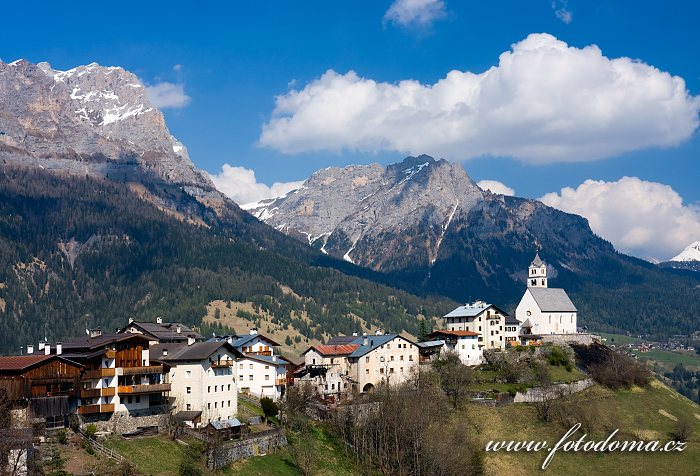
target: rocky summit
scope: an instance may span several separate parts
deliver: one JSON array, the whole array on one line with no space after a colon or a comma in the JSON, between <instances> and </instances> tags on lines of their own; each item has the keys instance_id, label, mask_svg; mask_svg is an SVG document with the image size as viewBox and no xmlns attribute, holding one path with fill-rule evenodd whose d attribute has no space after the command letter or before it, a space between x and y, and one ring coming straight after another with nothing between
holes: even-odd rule
<instances>
[{"instance_id":1,"label":"rocky summit","mask_svg":"<svg viewBox=\"0 0 700 476\"><path fill-rule=\"evenodd\" d=\"M35 167L75 174L148 182L161 182L178 185L195 197L219 200L223 198L216 190L208 176L196 168L189 158L185 146L169 133L162 114L148 99L145 86L135 75L119 67L105 67L94 63L64 71L55 70L47 63L33 64L23 59L10 63L0 62L0 102L3 106L0 112L0 159L3 163Z\"/></svg>"}]
</instances>

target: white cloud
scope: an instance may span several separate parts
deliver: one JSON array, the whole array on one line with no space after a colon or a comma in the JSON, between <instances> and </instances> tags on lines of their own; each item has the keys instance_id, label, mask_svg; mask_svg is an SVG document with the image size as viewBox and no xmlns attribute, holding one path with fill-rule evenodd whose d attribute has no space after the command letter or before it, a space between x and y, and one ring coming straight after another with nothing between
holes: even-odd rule
<instances>
[{"instance_id":1,"label":"white cloud","mask_svg":"<svg viewBox=\"0 0 700 476\"><path fill-rule=\"evenodd\" d=\"M404 27L415 26L429 26L433 21L446 17L444 0L395 0L387 11L384 16L384 21L388 21Z\"/></svg>"},{"instance_id":2,"label":"white cloud","mask_svg":"<svg viewBox=\"0 0 700 476\"><path fill-rule=\"evenodd\" d=\"M551 5L557 18L567 25L571 23L573 19L573 14L568 8L568 0L552 0Z\"/></svg>"},{"instance_id":3,"label":"white cloud","mask_svg":"<svg viewBox=\"0 0 700 476\"><path fill-rule=\"evenodd\" d=\"M288 182L277 182L270 186L257 182L254 171L246 168L224 164L219 174L210 176L218 190L226 195L240 205L259 201L268 198L278 197L300 187L304 181Z\"/></svg>"},{"instance_id":4,"label":"white cloud","mask_svg":"<svg viewBox=\"0 0 700 476\"><path fill-rule=\"evenodd\" d=\"M149 99L153 105L160 109L167 108L181 108L187 106L189 103L191 98L185 93L183 84L176 84L168 82L160 82L146 87L147 94Z\"/></svg>"},{"instance_id":5,"label":"white cloud","mask_svg":"<svg viewBox=\"0 0 700 476\"><path fill-rule=\"evenodd\" d=\"M483 190L488 190L496 194L500 194L508 196L515 196L515 190L507 186L501 182L493 180L481 180L476 184Z\"/></svg>"},{"instance_id":6,"label":"white cloud","mask_svg":"<svg viewBox=\"0 0 700 476\"><path fill-rule=\"evenodd\" d=\"M500 56L499 64L480 74L455 70L433 85L411 80L388 83L360 77L353 71L343 74L330 70L301 89L290 91L277 97L271 118L262 128L259 144L288 153L325 150L374 152L388 150L415 155L422 153L459 159L488 155L509 156L533 163L570 162L600 159L651 146L674 146L687 139L698 126L699 98L688 95L683 78L670 75L644 63L627 58L608 59L597 46L574 48L548 34L532 34Z\"/></svg>"},{"instance_id":7,"label":"white cloud","mask_svg":"<svg viewBox=\"0 0 700 476\"><path fill-rule=\"evenodd\" d=\"M681 196L670 186L654 182L644 181L636 177L624 177L614 182L587 180L575 189L569 187L561 189L560 193L548 193L540 199L543 203L570 213L578 214L587 218L593 231L602 237L610 241L620 250L643 258L654 258L665 260L675 255L689 244L700 238L700 205L684 205Z\"/></svg>"}]
</instances>

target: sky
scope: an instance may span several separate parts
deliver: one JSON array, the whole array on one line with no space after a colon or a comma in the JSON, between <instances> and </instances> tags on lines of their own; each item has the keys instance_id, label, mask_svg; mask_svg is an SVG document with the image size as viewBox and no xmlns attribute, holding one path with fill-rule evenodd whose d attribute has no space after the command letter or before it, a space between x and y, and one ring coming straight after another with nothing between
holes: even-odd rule
<instances>
[{"instance_id":1,"label":"sky","mask_svg":"<svg viewBox=\"0 0 700 476\"><path fill-rule=\"evenodd\" d=\"M103 2L33 2L31 12L20 1L4 4L0 44L0 59L7 62L22 58L35 62L46 61L60 71L91 62L132 70L149 88L151 100L163 110L170 131L187 146L192 162L210 173L219 188L240 203L285 193L322 167L378 162L384 165L421 153L462 163L473 179L493 191L541 200L548 205L587 217L593 230L622 251L644 258L666 260L700 238L700 176L698 118L700 107L699 3L695 2L545 0L485 2L464 2L452 0L274 1L255 0L225 3L144 2L137 7Z\"/></svg>"}]
</instances>

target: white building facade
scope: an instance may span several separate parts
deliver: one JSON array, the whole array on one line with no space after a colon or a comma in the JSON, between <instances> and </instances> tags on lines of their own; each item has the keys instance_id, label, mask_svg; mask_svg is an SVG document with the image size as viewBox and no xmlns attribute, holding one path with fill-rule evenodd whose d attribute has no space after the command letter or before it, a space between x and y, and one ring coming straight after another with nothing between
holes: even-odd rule
<instances>
[{"instance_id":1,"label":"white building facade","mask_svg":"<svg viewBox=\"0 0 700 476\"><path fill-rule=\"evenodd\" d=\"M482 301L477 301L457 308L444 316L446 330L455 331L470 331L478 334L477 340L479 345L485 349L503 349L506 347L505 332L505 319L507 315L505 312L493 305Z\"/></svg>"},{"instance_id":2,"label":"white building facade","mask_svg":"<svg viewBox=\"0 0 700 476\"><path fill-rule=\"evenodd\" d=\"M483 346L479 345L478 339L479 334L475 332L462 330L456 331L445 330L447 331L435 331L430 334L431 339L438 339L444 342L442 352L452 352L458 355L463 364L470 366L480 365L483 361Z\"/></svg>"}]
</instances>

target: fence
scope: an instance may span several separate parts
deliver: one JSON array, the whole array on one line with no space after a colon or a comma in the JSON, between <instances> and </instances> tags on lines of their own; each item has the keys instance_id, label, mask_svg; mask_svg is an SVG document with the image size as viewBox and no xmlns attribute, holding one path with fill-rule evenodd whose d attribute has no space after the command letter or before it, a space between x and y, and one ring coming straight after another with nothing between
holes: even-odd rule
<instances>
[{"instance_id":1,"label":"fence","mask_svg":"<svg viewBox=\"0 0 700 476\"><path fill-rule=\"evenodd\" d=\"M89 437L81 431L78 433L82 439L89 443L96 451L120 463L127 461L127 459L115 451L111 449L106 447L100 443L93 439Z\"/></svg>"}]
</instances>

